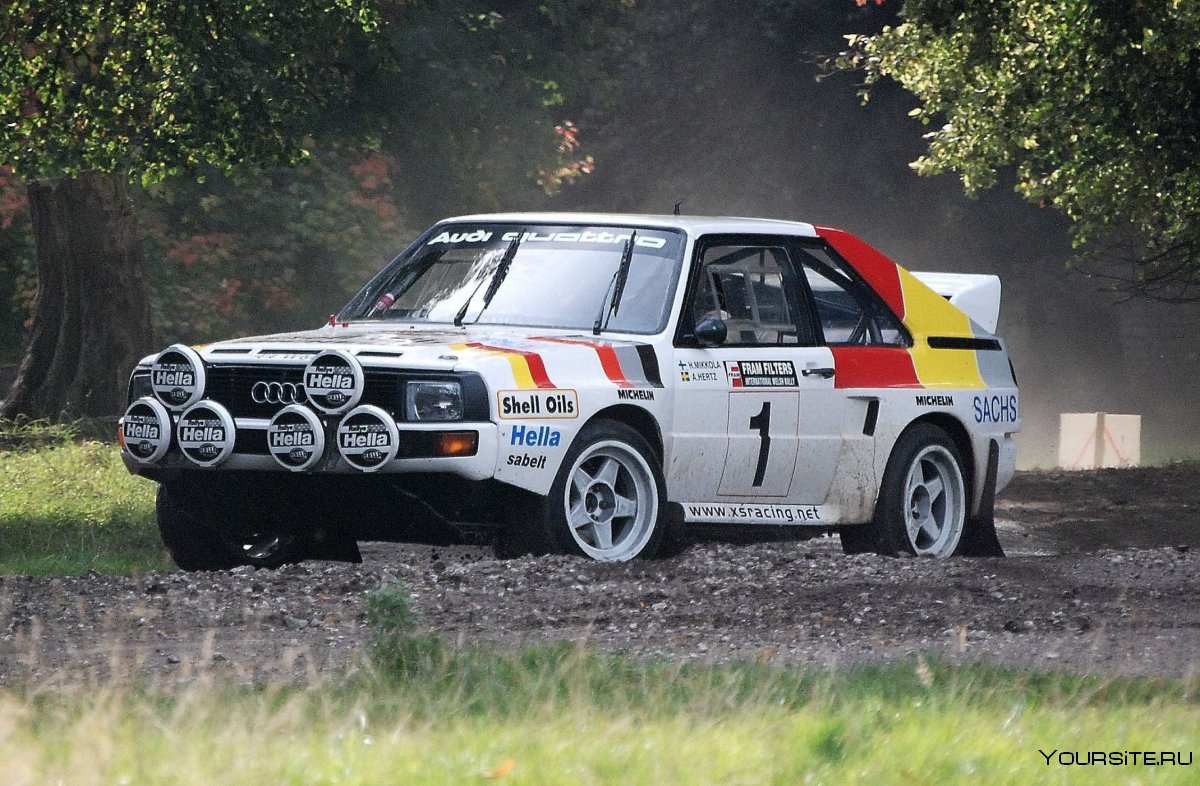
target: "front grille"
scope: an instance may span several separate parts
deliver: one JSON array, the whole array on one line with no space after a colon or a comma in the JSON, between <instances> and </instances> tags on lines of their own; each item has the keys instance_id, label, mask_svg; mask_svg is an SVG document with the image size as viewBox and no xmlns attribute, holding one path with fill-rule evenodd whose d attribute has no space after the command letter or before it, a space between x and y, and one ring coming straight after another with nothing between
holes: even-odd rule
<instances>
[{"instance_id":1,"label":"front grille","mask_svg":"<svg viewBox=\"0 0 1200 786\"><path fill-rule=\"evenodd\" d=\"M208 365L205 397L223 404L234 417L269 419L285 405L256 403L251 396L251 390L257 382L279 382L303 386L303 367L271 365ZM400 371L369 369L365 371L364 392L359 404L372 404L386 411L399 421L404 420L403 393L403 382Z\"/></svg>"}]
</instances>

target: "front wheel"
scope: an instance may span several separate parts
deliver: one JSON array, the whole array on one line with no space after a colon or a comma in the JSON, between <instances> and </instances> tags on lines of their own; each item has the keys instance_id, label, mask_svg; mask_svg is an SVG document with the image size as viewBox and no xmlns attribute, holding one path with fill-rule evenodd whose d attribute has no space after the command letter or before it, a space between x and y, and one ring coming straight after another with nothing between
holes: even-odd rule
<instances>
[{"instance_id":1,"label":"front wheel","mask_svg":"<svg viewBox=\"0 0 1200 786\"><path fill-rule=\"evenodd\" d=\"M249 520L268 518L234 510L228 506L214 505L205 490L159 485L156 501L156 517L162 539L176 564L185 571L225 570L241 565L263 568L274 568L304 559L304 537L275 527L253 527L246 525Z\"/></svg>"},{"instance_id":2,"label":"front wheel","mask_svg":"<svg viewBox=\"0 0 1200 786\"><path fill-rule=\"evenodd\" d=\"M876 510L875 525L880 551L886 554L905 554L925 557L942 558L954 555L961 541L966 524L969 504L962 470L963 462L956 446L944 430L929 423L919 423L906 430L897 441L885 472Z\"/></svg>"},{"instance_id":3,"label":"front wheel","mask_svg":"<svg viewBox=\"0 0 1200 786\"><path fill-rule=\"evenodd\" d=\"M583 555L599 561L621 561L655 556L663 545L674 543L674 534L665 531L679 525L675 517L666 514L665 484L657 455L644 437L628 425L614 421L600 420L588 424L580 431L566 455L547 497L539 501L540 521L526 522L524 526L541 526L553 551Z\"/></svg>"}]
</instances>

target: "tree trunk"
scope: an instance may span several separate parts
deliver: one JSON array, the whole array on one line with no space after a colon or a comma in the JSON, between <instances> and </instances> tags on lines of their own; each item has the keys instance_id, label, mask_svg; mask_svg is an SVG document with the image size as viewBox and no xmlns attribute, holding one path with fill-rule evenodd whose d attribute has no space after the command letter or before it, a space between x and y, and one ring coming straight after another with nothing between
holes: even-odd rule
<instances>
[{"instance_id":1,"label":"tree trunk","mask_svg":"<svg viewBox=\"0 0 1200 786\"><path fill-rule=\"evenodd\" d=\"M134 363L150 349L152 336L144 253L125 178L119 174L85 173L77 178L50 182L30 181L27 190L37 253L37 291L30 344L0 416L60 419L107 416L119 413L124 407L126 381Z\"/></svg>"}]
</instances>

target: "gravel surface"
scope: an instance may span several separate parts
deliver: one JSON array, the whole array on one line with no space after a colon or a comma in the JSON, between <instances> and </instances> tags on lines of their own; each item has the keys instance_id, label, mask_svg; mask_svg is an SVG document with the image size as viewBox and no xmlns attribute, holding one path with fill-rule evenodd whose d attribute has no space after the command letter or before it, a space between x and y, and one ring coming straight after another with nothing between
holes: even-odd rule
<instances>
[{"instance_id":1,"label":"gravel surface","mask_svg":"<svg viewBox=\"0 0 1200 786\"><path fill-rule=\"evenodd\" d=\"M677 558L609 565L556 556L498 561L484 548L367 544L363 564L311 563L277 570L47 578L0 576L0 685L37 688L136 682L165 688L205 681L246 684L282 680L307 683L357 667L366 637L364 594L397 580L411 589L427 629L458 645L495 641L507 647L542 641L583 640L610 652L709 661L755 657L824 669L922 654L960 661L989 661L1017 666L1110 674L1191 675L1200 663L1200 466L1184 465L1165 469L1088 473L1024 473L997 504L1004 559L907 560L843 555L836 538L753 544L698 542Z\"/></svg>"}]
</instances>

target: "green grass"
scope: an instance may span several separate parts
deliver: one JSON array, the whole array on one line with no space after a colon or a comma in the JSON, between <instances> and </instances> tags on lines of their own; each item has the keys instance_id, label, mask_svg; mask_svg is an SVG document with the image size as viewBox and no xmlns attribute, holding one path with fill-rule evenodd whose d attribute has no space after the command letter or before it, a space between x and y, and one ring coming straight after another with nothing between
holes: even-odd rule
<instances>
[{"instance_id":1,"label":"green grass","mask_svg":"<svg viewBox=\"0 0 1200 786\"><path fill-rule=\"evenodd\" d=\"M1049 766L1037 751L1192 751L1200 741L1198 706L1189 683L1160 680L1120 680L1027 674L984 666L958 667L920 661L820 675L753 662L715 666L636 661L566 645L505 654L489 650L453 651L429 638L413 637L413 659L308 690L281 687L242 691L195 689L171 696L120 689L80 695L0 693L0 783L141 784L449 784L497 781L514 784L919 783L1194 783L1196 766Z\"/></svg>"},{"instance_id":2,"label":"green grass","mask_svg":"<svg viewBox=\"0 0 1200 786\"><path fill-rule=\"evenodd\" d=\"M129 574L154 569L171 569L172 565L158 535L153 514L154 483L127 474L114 444L74 440L75 432L68 427L4 425L0 433L0 517L0 573L47 575L81 574L91 570L103 573Z\"/></svg>"}]
</instances>

